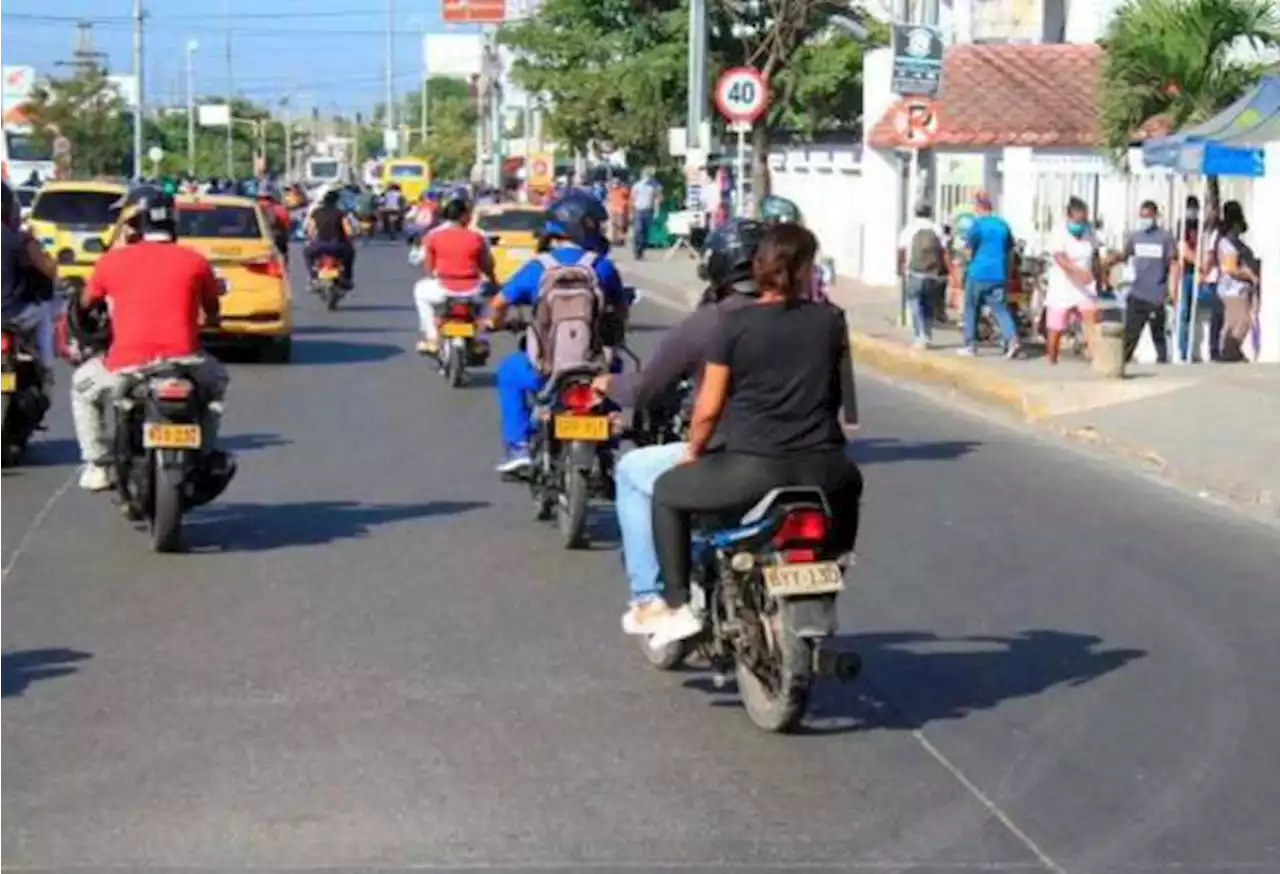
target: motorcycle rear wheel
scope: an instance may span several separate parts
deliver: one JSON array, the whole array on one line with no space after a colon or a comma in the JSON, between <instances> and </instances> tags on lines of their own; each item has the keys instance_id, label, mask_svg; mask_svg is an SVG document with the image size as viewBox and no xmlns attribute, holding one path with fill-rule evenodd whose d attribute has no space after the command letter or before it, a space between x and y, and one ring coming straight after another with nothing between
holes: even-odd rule
<instances>
[{"instance_id":1,"label":"motorcycle rear wheel","mask_svg":"<svg viewBox=\"0 0 1280 874\"><path fill-rule=\"evenodd\" d=\"M164 468L156 463L153 472L152 482L153 492L152 511L150 521L153 549L157 553L167 553L178 552L181 548L182 521L181 474Z\"/></svg>"},{"instance_id":2,"label":"motorcycle rear wheel","mask_svg":"<svg viewBox=\"0 0 1280 874\"><path fill-rule=\"evenodd\" d=\"M736 664L737 685L749 718L758 727L770 733L784 733L793 730L800 722L807 711L813 683L813 647L811 641L797 636L784 626L767 658L770 677L761 677L740 658Z\"/></svg>"},{"instance_id":3,"label":"motorcycle rear wheel","mask_svg":"<svg viewBox=\"0 0 1280 874\"><path fill-rule=\"evenodd\" d=\"M446 371L447 382L451 388L459 388L463 383L465 364L465 350L461 350L455 347L451 347L448 352Z\"/></svg>"},{"instance_id":4,"label":"motorcycle rear wheel","mask_svg":"<svg viewBox=\"0 0 1280 874\"><path fill-rule=\"evenodd\" d=\"M569 466L564 471L564 492L556 506L557 522L565 549L578 549L585 545L585 525L589 493L589 484L586 472Z\"/></svg>"}]
</instances>

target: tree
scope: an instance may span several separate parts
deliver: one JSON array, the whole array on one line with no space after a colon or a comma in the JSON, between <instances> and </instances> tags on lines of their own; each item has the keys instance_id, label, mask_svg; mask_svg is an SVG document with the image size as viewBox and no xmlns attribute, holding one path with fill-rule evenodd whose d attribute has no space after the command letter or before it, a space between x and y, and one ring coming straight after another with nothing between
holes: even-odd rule
<instances>
[{"instance_id":1,"label":"tree","mask_svg":"<svg viewBox=\"0 0 1280 874\"><path fill-rule=\"evenodd\" d=\"M888 29L883 25L870 27L869 40L860 40L843 33L827 33L810 40L799 48L788 65L773 81L775 126L800 132L810 137L819 132L837 130L857 131L862 121L862 70L866 48L887 43Z\"/></svg>"},{"instance_id":2,"label":"tree","mask_svg":"<svg viewBox=\"0 0 1280 874\"><path fill-rule=\"evenodd\" d=\"M120 94L108 79L105 69L91 65L66 78L52 78L36 87L27 105L27 111L36 141L46 148L59 136L65 136L72 144L71 164L73 172L86 175L122 175L131 161L131 118Z\"/></svg>"},{"instance_id":3,"label":"tree","mask_svg":"<svg viewBox=\"0 0 1280 874\"><path fill-rule=\"evenodd\" d=\"M416 155L427 158L431 164L433 175L438 178L455 179L467 177L475 160L475 132L477 121L477 111L467 82L459 78L432 75L427 82L428 100L428 134L425 143L419 142L412 151ZM421 92L416 92L406 97L401 115L406 125L415 130L421 127Z\"/></svg>"},{"instance_id":4,"label":"tree","mask_svg":"<svg viewBox=\"0 0 1280 874\"><path fill-rule=\"evenodd\" d=\"M1158 116L1173 129L1206 120L1231 103L1259 78L1264 68L1241 58L1237 50L1245 43L1257 48L1280 47L1280 10L1274 0L1128 0L1112 20L1102 41L1106 51L1101 78L1101 122L1104 141L1119 156L1134 142L1140 127Z\"/></svg>"}]
</instances>

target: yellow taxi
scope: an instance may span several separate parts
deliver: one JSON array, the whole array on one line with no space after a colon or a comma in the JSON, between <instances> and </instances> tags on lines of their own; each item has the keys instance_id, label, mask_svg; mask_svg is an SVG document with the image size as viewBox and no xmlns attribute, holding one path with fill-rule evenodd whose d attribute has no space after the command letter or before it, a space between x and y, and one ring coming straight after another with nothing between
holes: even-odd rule
<instances>
[{"instance_id":1,"label":"yellow taxi","mask_svg":"<svg viewBox=\"0 0 1280 874\"><path fill-rule=\"evenodd\" d=\"M384 188L394 184L398 185L407 204L417 203L430 186L431 176L429 163L423 158L397 158L386 161L382 166L381 182Z\"/></svg>"},{"instance_id":2,"label":"yellow taxi","mask_svg":"<svg viewBox=\"0 0 1280 874\"><path fill-rule=\"evenodd\" d=\"M475 228L485 236L493 253L495 264L495 271L498 281L505 284L517 270L536 255L537 242L545 222L545 211L538 207L525 204L504 204L497 206L478 208L473 223Z\"/></svg>"},{"instance_id":3,"label":"yellow taxi","mask_svg":"<svg viewBox=\"0 0 1280 874\"><path fill-rule=\"evenodd\" d=\"M199 251L209 259L226 290L221 301L221 326L205 335L211 340L255 345L265 359L286 362L291 358L292 320L292 294L284 262L271 237L269 221L253 199L234 196L183 195L175 198L179 243Z\"/></svg>"},{"instance_id":4,"label":"yellow taxi","mask_svg":"<svg viewBox=\"0 0 1280 874\"><path fill-rule=\"evenodd\" d=\"M52 181L45 184L34 197L27 223L32 234L59 266L59 279L77 290L82 287L97 260L106 250L109 234L118 214L116 204L126 192L126 185L113 182L83 181Z\"/></svg>"}]
</instances>

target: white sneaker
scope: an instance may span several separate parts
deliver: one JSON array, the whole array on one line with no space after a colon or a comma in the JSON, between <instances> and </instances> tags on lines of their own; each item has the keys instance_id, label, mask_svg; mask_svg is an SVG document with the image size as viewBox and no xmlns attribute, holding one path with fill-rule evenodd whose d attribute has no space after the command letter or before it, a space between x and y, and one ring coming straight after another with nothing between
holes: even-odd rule
<instances>
[{"instance_id":1,"label":"white sneaker","mask_svg":"<svg viewBox=\"0 0 1280 874\"><path fill-rule=\"evenodd\" d=\"M93 492L103 491L111 488L111 474L107 467L99 464L86 464L82 470L78 484L81 489Z\"/></svg>"},{"instance_id":2,"label":"white sneaker","mask_svg":"<svg viewBox=\"0 0 1280 874\"><path fill-rule=\"evenodd\" d=\"M679 608L669 612L664 616L651 623L652 634L649 644L656 649L660 649L670 644L699 634L703 629L703 623L687 603Z\"/></svg>"},{"instance_id":3,"label":"white sneaker","mask_svg":"<svg viewBox=\"0 0 1280 874\"><path fill-rule=\"evenodd\" d=\"M630 635L647 635L652 634L656 623L670 612L661 598L650 598L645 600L632 603L628 611L623 616L621 622L624 633Z\"/></svg>"},{"instance_id":4,"label":"white sneaker","mask_svg":"<svg viewBox=\"0 0 1280 874\"><path fill-rule=\"evenodd\" d=\"M975 357L977 353L975 348L965 345L956 350L956 354L963 357Z\"/></svg>"}]
</instances>

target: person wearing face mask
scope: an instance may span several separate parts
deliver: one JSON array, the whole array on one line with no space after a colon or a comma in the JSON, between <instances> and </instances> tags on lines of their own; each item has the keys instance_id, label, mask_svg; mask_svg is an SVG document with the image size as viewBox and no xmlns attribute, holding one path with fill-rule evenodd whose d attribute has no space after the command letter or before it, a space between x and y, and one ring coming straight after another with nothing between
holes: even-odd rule
<instances>
[{"instance_id":1,"label":"person wearing face mask","mask_svg":"<svg viewBox=\"0 0 1280 874\"><path fill-rule=\"evenodd\" d=\"M1096 310L1096 297L1101 267L1098 255L1098 247L1089 222L1087 205L1077 197L1068 202L1066 226L1051 254L1045 303L1046 355L1050 365L1058 362L1062 333L1067 330L1071 314L1075 313L1087 325L1093 321Z\"/></svg>"},{"instance_id":2,"label":"person wearing face mask","mask_svg":"<svg viewBox=\"0 0 1280 874\"><path fill-rule=\"evenodd\" d=\"M1159 226L1157 205L1149 200L1142 203L1134 230L1125 241L1123 256L1131 265L1133 278L1126 302L1124 324L1124 355L1126 362L1131 359L1145 327L1149 325L1159 364L1168 363L1168 350L1165 307L1177 269L1177 245L1171 233Z\"/></svg>"}]
</instances>

